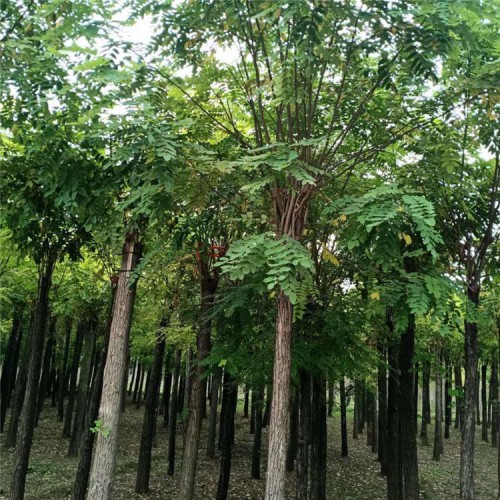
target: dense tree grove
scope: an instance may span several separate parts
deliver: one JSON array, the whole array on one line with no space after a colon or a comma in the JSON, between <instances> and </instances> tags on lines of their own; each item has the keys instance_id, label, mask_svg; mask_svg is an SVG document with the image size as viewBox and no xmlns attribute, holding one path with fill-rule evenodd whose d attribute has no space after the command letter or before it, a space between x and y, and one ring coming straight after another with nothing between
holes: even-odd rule
<instances>
[{"instance_id":1,"label":"dense tree grove","mask_svg":"<svg viewBox=\"0 0 500 500\"><path fill-rule=\"evenodd\" d=\"M500 324L500 1L471 0L5 0L0 3L0 289L2 493L12 500L27 498L117 499L145 497L190 500L203 497L320 500L331 498L385 498L391 500L496 498L500 491L500 417L499 388ZM429 462L448 462L448 486L433 490ZM361 466L365 484L346 490L343 475ZM362 436L366 435L366 449L358 456ZM381 478L380 494L369 486Z\"/></svg>"}]
</instances>

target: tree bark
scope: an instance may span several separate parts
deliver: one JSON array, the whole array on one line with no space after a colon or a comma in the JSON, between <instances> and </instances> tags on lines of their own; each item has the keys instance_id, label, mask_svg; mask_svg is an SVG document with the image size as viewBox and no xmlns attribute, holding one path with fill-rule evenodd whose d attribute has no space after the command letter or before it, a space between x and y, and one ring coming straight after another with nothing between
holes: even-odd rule
<instances>
[{"instance_id":1,"label":"tree bark","mask_svg":"<svg viewBox=\"0 0 500 500\"><path fill-rule=\"evenodd\" d=\"M37 395L41 364L42 360L45 328L47 319L49 300L49 295L56 259L56 255L49 252L44 258L39 268L39 280L34 319L32 325L28 370L25 395L20 422L20 430L14 458L14 466L10 490L10 500L22 500L24 496L25 486L29 460L33 437L37 412Z\"/></svg>"},{"instance_id":2,"label":"tree bark","mask_svg":"<svg viewBox=\"0 0 500 500\"><path fill-rule=\"evenodd\" d=\"M85 426L88 399L90 386L90 382L96 337L97 320L93 319L87 323L88 332L85 334L81 364L75 413L75 417L73 423L73 429L68 450L68 456L76 456L80 446L80 443Z\"/></svg>"},{"instance_id":3,"label":"tree bark","mask_svg":"<svg viewBox=\"0 0 500 500\"><path fill-rule=\"evenodd\" d=\"M248 418L249 416L249 388L247 387L245 387L244 392L244 403L243 414L243 418Z\"/></svg>"},{"instance_id":4,"label":"tree bark","mask_svg":"<svg viewBox=\"0 0 500 500\"><path fill-rule=\"evenodd\" d=\"M197 339L197 361L192 378L189 405L189 411L187 421L182 465L179 486L179 500L193 500L197 458L201 430L203 405L205 401L203 378L205 371L204 360L209 353L211 342L211 322L209 314L213 306L215 294L219 278L210 275L201 277L201 306L202 324Z\"/></svg>"},{"instance_id":5,"label":"tree bark","mask_svg":"<svg viewBox=\"0 0 500 500\"><path fill-rule=\"evenodd\" d=\"M416 412L414 394L414 385L413 360L415 349L415 315L410 315L407 328L401 338L401 342L399 356L400 380L400 402L399 406L400 418L400 444L401 454L400 458L402 466L404 496L405 500L418 500L419 494L418 457L416 436L417 432L415 416Z\"/></svg>"},{"instance_id":6,"label":"tree bark","mask_svg":"<svg viewBox=\"0 0 500 500\"><path fill-rule=\"evenodd\" d=\"M37 406L37 412L35 422L35 426L37 426L39 418L44 406L45 400L46 399L50 376L52 354L55 342L55 335L56 319L52 318L50 322L48 338L43 356L42 371L38 387Z\"/></svg>"},{"instance_id":7,"label":"tree bark","mask_svg":"<svg viewBox=\"0 0 500 500\"><path fill-rule=\"evenodd\" d=\"M273 377L273 392L269 433L268 466L265 495L265 500L284 500L285 494L286 452L287 451L290 383L291 355L292 309L292 304L284 292L280 290L278 298L278 309L276 323L276 332L275 353Z\"/></svg>"},{"instance_id":8,"label":"tree bark","mask_svg":"<svg viewBox=\"0 0 500 500\"><path fill-rule=\"evenodd\" d=\"M136 282L130 284L130 278L140 258L142 249L137 230L133 230L127 234L123 250L123 256L120 275L117 286L110 332L110 339L103 379L103 387L99 413L100 431L97 437L96 448L89 480L89 498L96 500L108 500L110 493L110 487L116 456L122 392L122 387L127 356L128 342L132 318L135 295Z\"/></svg>"},{"instance_id":9,"label":"tree bark","mask_svg":"<svg viewBox=\"0 0 500 500\"><path fill-rule=\"evenodd\" d=\"M435 429L434 436L433 459L438 462L443 451L442 422L442 378L441 371L440 356L438 356L438 362L436 366L435 385Z\"/></svg>"},{"instance_id":10,"label":"tree bark","mask_svg":"<svg viewBox=\"0 0 500 500\"><path fill-rule=\"evenodd\" d=\"M163 424L165 428L168 428L169 417L170 405L170 399L172 384L172 374L170 368L171 361L170 360L171 356L169 353L166 357L165 371L163 389L162 398L162 402L163 412L158 413L163 416Z\"/></svg>"},{"instance_id":11,"label":"tree bark","mask_svg":"<svg viewBox=\"0 0 500 500\"><path fill-rule=\"evenodd\" d=\"M462 428L463 420L463 391L462 376L461 369L460 365L455 365L454 371L455 385L456 396L455 397L455 429Z\"/></svg>"},{"instance_id":12,"label":"tree bark","mask_svg":"<svg viewBox=\"0 0 500 500\"><path fill-rule=\"evenodd\" d=\"M378 375L377 381L378 387L378 459L381 465L381 472L384 476L386 473L387 433L387 380L386 357L386 350L385 343L379 340L378 345L379 356Z\"/></svg>"},{"instance_id":13,"label":"tree bark","mask_svg":"<svg viewBox=\"0 0 500 500\"><path fill-rule=\"evenodd\" d=\"M309 448L311 424L311 379L308 373L302 369L300 376L299 411L299 426L297 464L297 500L308 500L309 487L308 483L309 473Z\"/></svg>"},{"instance_id":14,"label":"tree bark","mask_svg":"<svg viewBox=\"0 0 500 500\"><path fill-rule=\"evenodd\" d=\"M0 432L3 433L4 429L7 409L10 404L11 395L17 367L22 331L22 316L23 308L20 306L15 306L13 312L12 325L7 345L4 351L4 362L2 368L0 387Z\"/></svg>"},{"instance_id":15,"label":"tree bark","mask_svg":"<svg viewBox=\"0 0 500 500\"><path fill-rule=\"evenodd\" d=\"M111 298L109 311L104 333L104 341L98 365L93 376L91 392L89 399L89 403L85 419L84 430L80 443L78 455L79 459L72 495L72 500L85 500L89 478L95 434L91 429L97 420L103 385L104 370L107 359L107 354L109 346L110 332L116 289L117 279L111 279Z\"/></svg>"},{"instance_id":16,"label":"tree bark","mask_svg":"<svg viewBox=\"0 0 500 500\"><path fill-rule=\"evenodd\" d=\"M298 390L294 389L291 399L290 412L290 421L289 442L287 452L287 460L286 467L288 472L293 472L297 450L298 428L298 414L299 410L298 403Z\"/></svg>"},{"instance_id":17,"label":"tree bark","mask_svg":"<svg viewBox=\"0 0 500 500\"><path fill-rule=\"evenodd\" d=\"M137 471L137 475L135 489L135 493L147 493L149 490L149 483L151 467L151 457L154 434L156 414L158 403L161 380L164 351L165 351L165 339L163 329L167 324L166 321L162 321L161 328L157 334L154 358L150 374L150 379L145 400L145 408Z\"/></svg>"},{"instance_id":18,"label":"tree bark","mask_svg":"<svg viewBox=\"0 0 500 500\"><path fill-rule=\"evenodd\" d=\"M481 394L482 421L482 441L488 442L488 412L487 389L487 365L483 364L481 368L482 381Z\"/></svg>"},{"instance_id":19,"label":"tree bark","mask_svg":"<svg viewBox=\"0 0 500 500\"><path fill-rule=\"evenodd\" d=\"M328 417L332 417L333 416L334 402L335 395L334 386L334 382L330 381L329 380L328 387Z\"/></svg>"},{"instance_id":20,"label":"tree bark","mask_svg":"<svg viewBox=\"0 0 500 500\"><path fill-rule=\"evenodd\" d=\"M343 375L340 379L340 402L341 424L341 457L348 457L348 442L347 425L346 400L345 381Z\"/></svg>"},{"instance_id":21,"label":"tree bark","mask_svg":"<svg viewBox=\"0 0 500 500\"><path fill-rule=\"evenodd\" d=\"M138 396L140 387L142 386L143 376L144 371L142 367L139 363L139 360L138 363L136 379L133 393L132 402L135 404L137 401Z\"/></svg>"},{"instance_id":22,"label":"tree bark","mask_svg":"<svg viewBox=\"0 0 500 500\"><path fill-rule=\"evenodd\" d=\"M221 412L221 432L222 436L221 445L221 459L218 486L216 496L216 500L226 500L228 494L231 463L231 438L234 417L233 404L235 386L233 377L225 370L223 385L223 394Z\"/></svg>"},{"instance_id":23,"label":"tree bark","mask_svg":"<svg viewBox=\"0 0 500 500\"><path fill-rule=\"evenodd\" d=\"M323 374L313 377L313 401L312 434L311 463L311 477L314 478L311 482L310 500L326 500L326 473L327 451L327 427L326 380Z\"/></svg>"},{"instance_id":24,"label":"tree bark","mask_svg":"<svg viewBox=\"0 0 500 500\"><path fill-rule=\"evenodd\" d=\"M463 407L463 420L461 450L460 485L460 490L461 500L475 500L474 468L475 428L475 411L477 384L478 366L478 330L476 322L465 320L465 391ZM479 302L479 286L470 285L467 292L469 303L476 310Z\"/></svg>"},{"instance_id":25,"label":"tree bark","mask_svg":"<svg viewBox=\"0 0 500 500\"><path fill-rule=\"evenodd\" d=\"M252 456L251 477L254 479L260 479L261 450L262 428L263 413L262 410L264 392L262 388L256 389L258 390L252 389L252 413L255 413L252 417L254 422L254 436L252 452Z\"/></svg>"},{"instance_id":26,"label":"tree bark","mask_svg":"<svg viewBox=\"0 0 500 500\"><path fill-rule=\"evenodd\" d=\"M211 390L210 407L210 412L208 426L207 453L208 458L215 458L216 442L217 417L218 403L218 395L221 376L220 373L215 373L212 378Z\"/></svg>"},{"instance_id":27,"label":"tree bark","mask_svg":"<svg viewBox=\"0 0 500 500\"><path fill-rule=\"evenodd\" d=\"M450 393L452 378L451 366L447 358L446 360L446 373L444 393L444 399L445 403L444 413L445 423L444 438L448 440L450 436L451 418L452 418L451 411L451 397Z\"/></svg>"},{"instance_id":28,"label":"tree bark","mask_svg":"<svg viewBox=\"0 0 500 500\"><path fill-rule=\"evenodd\" d=\"M181 361L181 350L179 349L175 352L174 365L174 369L172 383L171 402L168 429L169 427L168 454L168 467L167 474L172 477L174 473L175 463L176 436L177 424L177 410L179 385L179 381Z\"/></svg>"},{"instance_id":29,"label":"tree bark","mask_svg":"<svg viewBox=\"0 0 500 500\"><path fill-rule=\"evenodd\" d=\"M499 394L499 387L498 364L498 353L500 349L497 348L496 352L492 355L491 382L491 407L492 411L491 426L491 443L493 447L497 447L499 440L500 409Z\"/></svg>"},{"instance_id":30,"label":"tree bark","mask_svg":"<svg viewBox=\"0 0 500 500\"><path fill-rule=\"evenodd\" d=\"M71 335L72 325L72 318L68 317L65 323L65 338L63 359L63 363L59 369L58 382L58 421L63 423L64 417L64 399L66 395L67 389L68 371L67 364L68 366L69 348Z\"/></svg>"},{"instance_id":31,"label":"tree bark","mask_svg":"<svg viewBox=\"0 0 500 500\"><path fill-rule=\"evenodd\" d=\"M72 422L78 375L78 371L84 332L86 326L84 322L80 322L77 327L71 370L71 377L68 394L68 400L64 422L63 433L63 437L69 438L71 433Z\"/></svg>"}]
</instances>

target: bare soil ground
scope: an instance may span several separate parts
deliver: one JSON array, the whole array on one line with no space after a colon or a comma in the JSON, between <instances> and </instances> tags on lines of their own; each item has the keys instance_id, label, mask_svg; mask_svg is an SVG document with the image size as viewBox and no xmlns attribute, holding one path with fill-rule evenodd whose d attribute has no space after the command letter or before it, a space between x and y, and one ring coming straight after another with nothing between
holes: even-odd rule
<instances>
[{"instance_id":1,"label":"bare soil ground","mask_svg":"<svg viewBox=\"0 0 500 500\"><path fill-rule=\"evenodd\" d=\"M143 414L143 408L138 410L130 403L123 415L118 459L112 493L112 500L156 499L175 500L182 455L182 436L178 440L176 472L172 479L166 475L166 459L167 435L164 429L158 424L157 445L153 450L152 470L149 495L141 495L134 493L136 470ZM77 463L77 459L66 457L68 442L61 437L63 427L57 422L55 409L47 408L42 416L35 434L26 489L26 500L60 500L70 498ZM340 455L340 418L336 415L329 419L328 467L327 472L328 498L338 500L384 500L386 496L385 478L380 475L376 457L366 445L366 436L362 434L358 440L349 439L349 459L343 459ZM445 441L445 452L440 462L432 461L432 446L420 447L419 456L421 498L431 500L450 500L459 498L460 433L453 428L451 438ZM229 495L230 500L261 499L264 493L264 479L254 480L250 478L250 464L253 436L249 434L249 421L239 413L236 422L236 444L234 448ZM480 442L479 426L477 432L476 466L477 500L497 500L497 451L488 443ZM195 500L207 500L215 497L219 471L219 459L209 460L206 456L206 429L204 428L200 445L195 494ZM14 452L1 446L0 451L1 455L0 484L0 498L7 498ZM294 474L290 473L287 478L288 499L294 498ZM263 448L262 459L262 471L266 465L266 452ZM267 430L263 431L263 445L267 440Z\"/></svg>"}]
</instances>

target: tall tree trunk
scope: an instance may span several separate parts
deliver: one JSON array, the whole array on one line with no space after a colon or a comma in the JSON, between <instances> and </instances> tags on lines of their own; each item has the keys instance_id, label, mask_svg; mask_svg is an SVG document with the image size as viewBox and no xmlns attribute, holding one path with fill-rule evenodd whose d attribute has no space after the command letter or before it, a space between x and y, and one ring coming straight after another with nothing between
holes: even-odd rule
<instances>
[{"instance_id":1,"label":"tall tree trunk","mask_svg":"<svg viewBox=\"0 0 500 500\"><path fill-rule=\"evenodd\" d=\"M404 498L403 493L401 472L399 447L400 409L399 405L400 399L399 360L399 343L394 337L394 328L391 313L387 312L387 322L389 329L388 362L389 362L388 395L387 436L387 456L386 466L387 476L387 496L388 500L400 500Z\"/></svg>"},{"instance_id":2,"label":"tall tree trunk","mask_svg":"<svg viewBox=\"0 0 500 500\"><path fill-rule=\"evenodd\" d=\"M128 396L130 397L132 394L135 383L137 373L138 369L138 362L136 359L133 364L132 376L130 382L128 389Z\"/></svg>"},{"instance_id":3,"label":"tall tree trunk","mask_svg":"<svg viewBox=\"0 0 500 500\"><path fill-rule=\"evenodd\" d=\"M52 318L50 322L48 337L43 357L42 372L38 387L37 406L37 413L35 421L35 426L39 425L38 424L39 417L43 409L47 393L48 386L49 384L52 354L55 342L55 335L56 319Z\"/></svg>"},{"instance_id":4,"label":"tall tree trunk","mask_svg":"<svg viewBox=\"0 0 500 500\"><path fill-rule=\"evenodd\" d=\"M146 370L145 368L141 374L141 380L139 386L139 390L136 401L136 409L139 409L141 405L143 393L147 390L147 387L150 375L150 369Z\"/></svg>"},{"instance_id":5,"label":"tall tree trunk","mask_svg":"<svg viewBox=\"0 0 500 500\"><path fill-rule=\"evenodd\" d=\"M215 373L212 378L211 390L210 407L210 412L208 426L207 453L208 458L215 458L215 449L217 421L218 395L221 376L220 373Z\"/></svg>"},{"instance_id":6,"label":"tall tree trunk","mask_svg":"<svg viewBox=\"0 0 500 500\"><path fill-rule=\"evenodd\" d=\"M136 378L135 385L133 393L132 402L135 403L137 402L139 391L142 386L143 378L144 371L142 367L139 363L139 360L138 363L137 374Z\"/></svg>"},{"instance_id":7,"label":"tall tree trunk","mask_svg":"<svg viewBox=\"0 0 500 500\"><path fill-rule=\"evenodd\" d=\"M8 341L4 351L4 362L2 367L2 371L0 385L0 432L4 433L4 428L7 408L9 407L15 375L17 370L17 364L22 332L22 316L23 308L20 306L15 306L13 312L12 325Z\"/></svg>"},{"instance_id":8,"label":"tall tree trunk","mask_svg":"<svg viewBox=\"0 0 500 500\"><path fill-rule=\"evenodd\" d=\"M63 437L69 438L71 433L74 404L75 400L79 365L84 333L86 326L85 322L80 322L77 327L71 370L71 377L68 394L68 400L64 422L63 431Z\"/></svg>"},{"instance_id":9,"label":"tall tree trunk","mask_svg":"<svg viewBox=\"0 0 500 500\"><path fill-rule=\"evenodd\" d=\"M247 387L245 387L244 392L244 403L243 414L243 418L248 418L249 416L249 388Z\"/></svg>"},{"instance_id":10,"label":"tall tree trunk","mask_svg":"<svg viewBox=\"0 0 500 500\"><path fill-rule=\"evenodd\" d=\"M418 457L416 437L417 431L415 417L416 409L414 405L414 385L413 360L415 349L415 319L414 315L409 315L407 328L401 338L401 342L399 356L400 380L400 444L404 491L404 496L405 500L418 500L419 496Z\"/></svg>"},{"instance_id":11,"label":"tall tree trunk","mask_svg":"<svg viewBox=\"0 0 500 500\"><path fill-rule=\"evenodd\" d=\"M481 369L482 379L481 395L482 417L482 441L488 442L488 418L487 413L488 409L487 394L487 365L483 364Z\"/></svg>"},{"instance_id":12,"label":"tall tree trunk","mask_svg":"<svg viewBox=\"0 0 500 500\"><path fill-rule=\"evenodd\" d=\"M162 399L163 413L159 413L163 416L163 424L165 428L168 428L169 417L170 405L170 398L172 386L172 374L170 370L171 360L171 356L169 352L166 356L165 371L163 388Z\"/></svg>"},{"instance_id":13,"label":"tall tree trunk","mask_svg":"<svg viewBox=\"0 0 500 500\"><path fill-rule=\"evenodd\" d=\"M381 472L384 476L386 473L387 424L387 380L386 357L386 351L385 342L379 340L378 345L379 359L377 383L378 387L378 459L381 465Z\"/></svg>"},{"instance_id":14,"label":"tall tree trunk","mask_svg":"<svg viewBox=\"0 0 500 500\"><path fill-rule=\"evenodd\" d=\"M461 500L474 500L475 496L474 471L475 427L475 409L477 385L478 365L478 332L477 323L465 320L465 391L463 407L463 422L461 447L460 490ZM467 293L469 302L474 309L477 308L479 300L479 285L469 285Z\"/></svg>"},{"instance_id":15,"label":"tall tree trunk","mask_svg":"<svg viewBox=\"0 0 500 500\"><path fill-rule=\"evenodd\" d=\"M254 479L260 479L261 449L262 429L263 411L262 413L264 391L262 387L256 390L252 389L252 416L255 428L254 431L254 438L252 452L252 458L251 477Z\"/></svg>"},{"instance_id":16,"label":"tall tree trunk","mask_svg":"<svg viewBox=\"0 0 500 500\"><path fill-rule=\"evenodd\" d=\"M16 445L17 435L19 424L19 420L24 400L27 382L28 368L28 358L31 352L32 334L32 328L30 327L23 351L21 354L19 364L19 375L17 378L11 405L11 412L9 424L5 438L4 444L6 448L11 448Z\"/></svg>"},{"instance_id":17,"label":"tall tree trunk","mask_svg":"<svg viewBox=\"0 0 500 500\"><path fill-rule=\"evenodd\" d=\"M196 467L202 420L202 407L205 401L203 378L205 371L204 360L209 353L211 342L211 322L209 314L213 306L215 294L219 278L208 275L204 275L201 281L201 308L202 324L197 339L197 362L193 372L189 403L189 411L187 420L184 449L179 487L179 500L192 500L194 493Z\"/></svg>"},{"instance_id":18,"label":"tall tree trunk","mask_svg":"<svg viewBox=\"0 0 500 500\"><path fill-rule=\"evenodd\" d=\"M443 451L442 421L442 381L440 357L438 355L438 362L436 366L435 385L435 427L434 438L433 459L438 462Z\"/></svg>"},{"instance_id":19,"label":"tall tree trunk","mask_svg":"<svg viewBox=\"0 0 500 500\"><path fill-rule=\"evenodd\" d=\"M360 416L360 390L359 381L355 379L354 384L354 404L353 427L353 439L358 439L359 428L360 426L359 422Z\"/></svg>"},{"instance_id":20,"label":"tall tree trunk","mask_svg":"<svg viewBox=\"0 0 500 500\"><path fill-rule=\"evenodd\" d=\"M329 381L328 384L328 417L332 417L333 416L334 404L335 403L334 398L335 398L334 383L333 381Z\"/></svg>"},{"instance_id":21,"label":"tall tree trunk","mask_svg":"<svg viewBox=\"0 0 500 500\"><path fill-rule=\"evenodd\" d=\"M311 379L308 373L302 369L300 376L299 411L299 426L297 462L297 500L308 500L309 496L309 488L308 484L309 470L309 449L311 425Z\"/></svg>"},{"instance_id":22,"label":"tall tree trunk","mask_svg":"<svg viewBox=\"0 0 500 500\"><path fill-rule=\"evenodd\" d=\"M68 370L68 364L69 350L72 326L73 322L71 317L67 317L65 324L65 338L63 358L63 362L59 369L58 382L58 421L63 423L64 415L64 399L66 395L67 390Z\"/></svg>"},{"instance_id":23,"label":"tall tree trunk","mask_svg":"<svg viewBox=\"0 0 500 500\"><path fill-rule=\"evenodd\" d=\"M455 399L455 429L462 428L463 420L463 392L462 377L461 368L458 364L454 366L455 389L456 394Z\"/></svg>"},{"instance_id":24,"label":"tall tree trunk","mask_svg":"<svg viewBox=\"0 0 500 500\"><path fill-rule=\"evenodd\" d=\"M452 375L451 366L446 356L446 373L444 393L444 400L445 404L444 413L445 423L444 438L448 440L450 436L451 418L452 418L451 411L451 397L450 392L452 379Z\"/></svg>"},{"instance_id":25,"label":"tall tree trunk","mask_svg":"<svg viewBox=\"0 0 500 500\"><path fill-rule=\"evenodd\" d=\"M265 428L269 426L271 418L272 398L272 387L268 385L266 388L266 400L263 417L263 428Z\"/></svg>"},{"instance_id":26,"label":"tall tree trunk","mask_svg":"<svg viewBox=\"0 0 500 500\"><path fill-rule=\"evenodd\" d=\"M348 457L348 444L347 425L346 400L345 381L343 375L340 379L340 402L341 424L341 457Z\"/></svg>"},{"instance_id":27,"label":"tall tree trunk","mask_svg":"<svg viewBox=\"0 0 500 500\"><path fill-rule=\"evenodd\" d=\"M324 375L316 375L313 379L313 407L312 430L311 467L311 477L315 479L311 481L311 485L310 500L326 500L326 472L327 450L327 427L326 382Z\"/></svg>"},{"instance_id":28,"label":"tall tree trunk","mask_svg":"<svg viewBox=\"0 0 500 500\"><path fill-rule=\"evenodd\" d=\"M135 490L136 493L147 493L149 490L149 482L151 467L151 457L155 425L155 419L158 403L161 380L164 353L165 349L165 339L163 330L167 323L166 321L162 321L159 332L157 334L154 358L145 400L145 408L137 471Z\"/></svg>"},{"instance_id":29,"label":"tall tree trunk","mask_svg":"<svg viewBox=\"0 0 500 500\"><path fill-rule=\"evenodd\" d=\"M292 395L290 409L290 421L289 440L287 452L287 462L286 467L288 471L292 472L294 469L295 460L297 452L298 428L298 414L299 410L298 403L298 388L292 392Z\"/></svg>"},{"instance_id":30,"label":"tall tree trunk","mask_svg":"<svg viewBox=\"0 0 500 500\"><path fill-rule=\"evenodd\" d=\"M289 402L291 357L292 309L292 305L289 299L282 290L278 297L278 309L276 323L276 332L275 353L273 377L273 392L269 436L268 459L268 468L265 495L265 500L285 500L285 486L286 456L288 437Z\"/></svg>"},{"instance_id":31,"label":"tall tree trunk","mask_svg":"<svg viewBox=\"0 0 500 500\"><path fill-rule=\"evenodd\" d=\"M176 436L177 424L177 409L179 389L179 381L181 362L181 350L177 349L175 354L174 361L174 368L172 384L171 401L169 421L168 460L168 467L167 474L172 477L174 473L175 463Z\"/></svg>"},{"instance_id":32,"label":"tall tree trunk","mask_svg":"<svg viewBox=\"0 0 500 500\"><path fill-rule=\"evenodd\" d=\"M491 380L491 407L492 405L491 443L493 447L497 447L499 441L500 441L499 437L500 412L499 389L498 357L499 347L492 357Z\"/></svg>"},{"instance_id":33,"label":"tall tree trunk","mask_svg":"<svg viewBox=\"0 0 500 500\"><path fill-rule=\"evenodd\" d=\"M225 370L223 385L223 395L221 411L221 432L222 436L221 443L221 459L218 486L216 496L216 500L226 500L228 494L231 463L231 446L232 420L234 419L233 404L235 386L234 381L229 373Z\"/></svg>"},{"instance_id":34,"label":"tall tree trunk","mask_svg":"<svg viewBox=\"0 0 500 500\"><path fill-rule=\"evenodd\" d=\"M97 320L93 319L87 323L88 330L84 337L84 341L81 364L77 398L76 402L75 417L73 423L73 429L68 450L68 456L76 456L80 446L80 443L85 426L88 398L90 386L90 381L92 368L96 337Z\"/></svg>"},{"instance_id":35,"label":"tall tree trunk","mask_svg":"<svg viewBox=\"0 0 500 500\"><path fill-rule=\"evenodd\" d=\"M39 268L39 277L38 290L34 318L32 324L31 338L27 379L24 402L21 415L19 436L14 457L14 465L10 490L10 500L22 500L24 496L26 478L37 413L37 395L43 351L44 336L47 319L49 300L49 293L56 260L56 256L49 252L44 258Z\"/></svg>"},{"instance_id":36,"label":"tall tree trunk","mask_svg":"<svg viewBox=\"0 0 500 500\"><path fill-rule=\"evenodd\" d=\"M96 447L89 480L89 498L96 500L108 500L110 493L110 487L116 456L121 405L122 387L127 356L128 343L134 305L136 282L130 284L130 278L141 256L142 246L138 238L137 229L127 233L123 250L123 256L113 309L113 313L110 331L110 339L103 379L103 387L99 413L100 431L97 437Z\"/></svg>"},{"instance_id":37,"label":"tall tree trunk","mask_svg":"<svg viewBox=\"0 0 500 500\"><path fill-rule=\"evenodd\" d=\"M89 478L95 434L91 429L95 424L97 419L102 392L105 365L107 361L107 354L109 346L110 330L114 305L116 294L117 277L111 278L111 298L109 311L104 333L104 341L98 365L93 376L91 392L89 399L89 403L85 418L84 431L81 438L78 452L79 460L72 495L72 500L85 500Z\"/></svg>"}]
</instances>

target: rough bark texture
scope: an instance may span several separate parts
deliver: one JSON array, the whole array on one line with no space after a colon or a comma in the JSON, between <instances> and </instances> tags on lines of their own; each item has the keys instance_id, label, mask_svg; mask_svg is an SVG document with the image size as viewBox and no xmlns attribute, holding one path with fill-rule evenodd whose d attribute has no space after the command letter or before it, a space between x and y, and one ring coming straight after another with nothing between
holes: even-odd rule
<instances>
[{"instance_id":1,"label":"rough bark texture","mask_svg":"<svg viewBox=\"0 0 500 500\"><path fill-rule=\"evenodd\" d=\"M169 422L168 459L168 467L167 474L173 477L175 465L176 434L177 426L177 406L178 402L179 380L181 361L181 351L177 350L175 354L174 363L174 368L172 384L171 400Z\"/></svg>"},{"instance_id":2,"label":"rough bark texture","mask_svg":"<svg viewBox=\"0 0 500 500\"><path fill-rule=\"evenodd\" d=\"M213 306L214 296L219 279L209 276L203 276L201 283L201 306L202 324L197 339L197 362L192 376L189 404L189 411L187 420L183 458L179 486L179 500L191 500L194 494L195 476L203 413L202 407L205 401L203 378L205 371L203 361L209 353L210 345L211 322L209 318L209 312Z\"/></svg>"},{"instance_id":3,"label":"rough bark texture","mask_svg":"<svg viewBox=\"0 0 500 500\"><path fill-rule=\"evenodd\" d=\"M151 456L154 436L155 420L161 382L163 359L165 348L165 337L161 329L157 335L154 358L148 387L145 402L145 408L137 471L137 475L135 489L135 493L147 493L149 490L149 482L151 467ZM161 326L165 327L167 322L163 322Z\"/></svg>"},{"instance_id":4,"label":"rough bark texture","mask_svg":"<svg viewBox=\"0 0 500 500\"><path fill-rule=\"evenodd\" d=\"M14 465L10 490L10 500L22 500L24 496L26 478L37 413L37 396L41 365L43 353L44 335L47 318L49 299L49 293L56 256L49 254L40 266L37 298L32 326L27 379L25 395L20 422L19 436L14 457Z\"/></svg>"},{"instance_id":5,"label":"rough bark texture","mask_svg":"<svg viewBox=\"0 0 500 500\"><path fill-rule=\"evenodd\" d=\"M116 456L122 392L122 387L127 356L128 340L132 318L135 295L135 282L130 284L130 277L140 258L141 250L137 231L132 231L127 234L124 247L120 274L117 286L110 331L110 338L103 378L103 387L99 413L100 431L97 436L96 447L89 480L89 491L88 496L94 500L108 500L110 492L110 487Z\"/></svg>"},{"instance_id":6,"label":"rough bark texture","mask_svg":"<svg viewBox=\"0 0 500 500\"><path fill-rule=\"evenodd\" d=\"M402 336L401 341L399 357L400 379L400 443L404 493L405 500L418 500L419 495L418 458L416 436L417 432L415 416L416 411L414 395L414 384L413 359L415 348L415 318L412 314L408 320L408 326Z\"/></svg>"},{"instance_id":7,"label":"rough bark texture","mask_svg":"<svg viewBox=\"0 0 500 500\"><path fill-rule=\"evenodd\" d=\"M341 377L340 382L340 401L341 423L341 457L348 457L348 445L347 424L346 405L346 401L345 382L344 377Z\"/></svg>"},{"instance_id":8,"label":"rough bark texture","mask_svg":"<svg viewBox=\"0 0 500 500\"><path fill-rule=\"evenodd\" d=\"M463 417L461 451L460 484L461 500L475 500L474 467L475 429L475 411L477 386L478 364L478 332L477 323L465 320L465 391L463 407ZM479 300L479 285L468 287L468 300L473 308L477 308Z\"/></svg>"},{"instance_id":9,"label":"rough bark texture","mask_svg":"<svg viewBox=\"0 0 500 500\"><path fill-rule=\"evenodd\" d=\"M284 292L280 292L278 299L278 310L276 322L276 332L275 353L273 377L273 393L269 434L268 467L265 495L265 500L284 500L285 494L286 452L287 452L290 382L291 356L292 310L292 304Z\"/></svg>"},{"instance_id":10,"label":"rough bark texture","mask_svg":"<svg viewBox=\"0 0 500 500\"><path fill-rule=\"evenodd\" d=\"M88 322L88 332L85 334L78 390L74 422L73 423L73 429L68 450L68 456L76 456L80 443L85 424L88 398L89 392L94 350L95 346L97 321L96 320Z\"/></svg>"},{"instance_id":11,"label":"rough bark texture","mask_svg":"<svg viewBox=\"0 0 500 500\"><path fill-rule=\"evenodd\" d=\"M107 358L114 301L116 293L116 284L117 280L112 280L110 310L108 313L108 318L104 333L104 341L102 350L97 367L93 376L91 392L89 398L89 405L87 410L82 438L80 442L79 453L79 461L72 494L72 500L85 500L88 484L95 434L91 429L97 419L102 392L104 371Z\"/></svg>"}]
</instances>

